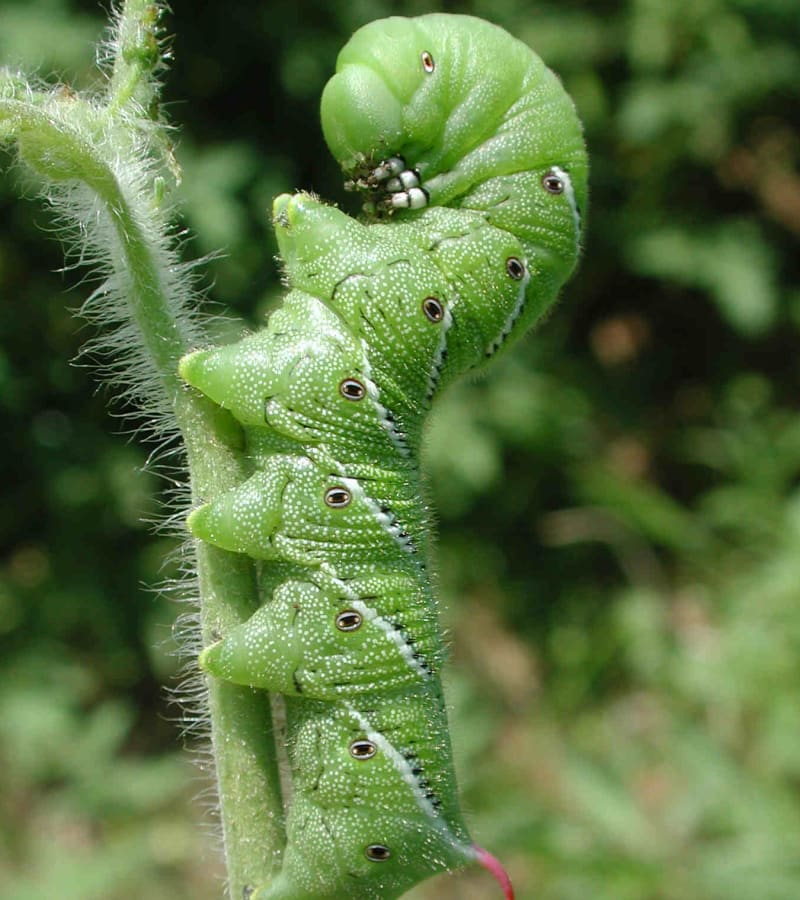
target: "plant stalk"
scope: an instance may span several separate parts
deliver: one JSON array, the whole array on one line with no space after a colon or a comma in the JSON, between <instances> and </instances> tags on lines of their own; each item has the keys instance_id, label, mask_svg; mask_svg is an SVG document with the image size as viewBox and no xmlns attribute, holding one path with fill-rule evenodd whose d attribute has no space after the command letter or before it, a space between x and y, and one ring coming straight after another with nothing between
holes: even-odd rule
<instances>
[{"instance_id":1,"label":"plant stalk","mask_svg":"<svg viewBox=\"0 0 800 900\"><path fill-rule=\"evenodd\" d=\"M100 202L106 226L94 226L85 209L69 210L70 191L62 191L60 207L75 217L80 230L95 227L90 239L92 250L117 283L122 285L127 314L111 311L109 319L126 319L133 325L140 343L135 374L122 373L122 380L149 408L154 391L165 398L185 443L193 499L208 501L242 482L248 473L239 427L222 411L183 384L177 373L178 360L191 349L197 330L182 299L192 295L188 272L181 274L168 239L169 224L159 208L165 176L174 175L165 125L158 119L158 70L165 64L158 24L165 7L149 0L126 0L115 19L111 43L114 55L104 104L70 92L34 91L19 75L0 70L0 140L16 142L20 157L55 188L82 181ZM216 773L230 895L238 900L252 887L268 883L279 864L284 842L283 807L268 693L210 680L208 687L210 731ZM202 645L249 617L259 604L255 566L249 558L198 543L196 550ZM108 291L108 302L120 300L120 292Z\"/></svg>"}]
</instances>

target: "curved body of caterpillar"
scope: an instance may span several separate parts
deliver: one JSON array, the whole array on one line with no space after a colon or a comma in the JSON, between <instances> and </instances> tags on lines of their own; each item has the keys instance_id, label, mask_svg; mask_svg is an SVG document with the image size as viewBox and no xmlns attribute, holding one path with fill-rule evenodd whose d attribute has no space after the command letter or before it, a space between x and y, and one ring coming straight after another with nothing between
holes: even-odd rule
<instances>
[{"instance_id":1,"label":"curved body of caterpillar","mask_svg":"<svg viewBox=\"0 0 800 900\"><path fill-rule=\"evenodd\" d=\"M477 860L494 872L511 898L511 887L499 864L470 840L458 806L440 677L444 653L427 567L430 521L421 498L417 459L424 416L441 386L482 363L522 333L549 307L577 261L587 168L580 123L558 80L528 48L495 26L464 16L431 15L372 23L356 33L340 55L337 70L322 98L325 139L371 210L392 220L364 224L304 193L276 198L273 217L291 291L263 329L235 345L192 353L181 362L181 375L242 422L255 471L240 487L191 513L188 526L196 537L264 561L260 572L264 604L250 619L203 652L200 665L212 676L285 694L294 795L287 823L288 841L281 872L272 884L253 888L257 900L387 900L436 872Z\"/></svg>"}]
</instances>

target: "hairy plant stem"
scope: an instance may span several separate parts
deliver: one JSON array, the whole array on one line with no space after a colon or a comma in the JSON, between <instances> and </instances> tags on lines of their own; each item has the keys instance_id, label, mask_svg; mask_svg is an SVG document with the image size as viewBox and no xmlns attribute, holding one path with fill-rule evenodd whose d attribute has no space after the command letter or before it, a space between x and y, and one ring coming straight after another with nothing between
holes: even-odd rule
<instances>
[{"instance_id":1,"label":"hairy plant stem","mask_svg":"<svg viewBox=\"0 0 800 900\"><path fill-rule=\"evenodd\" d=\"M116 19L111 44L114 55L105 103L98 104L69 92L35 91L18 75L0 71L0 140L16 141L20 158L55 187L80 181L94 191L109 225L92 235L93 251L114 279L124 286L125 317L115 312L111 318L128 319L138 334L141 359L152 383L150 387L129 381L138 396L160 388L185 443L193 499L209 500L241 482L248 472L239 429L228 415L183 385L177 374L177 362L192 346L190 317L181 315L181 305L171 293L177 288L187 297L192 290L175 275L175 258L166 252L168 223L159 209L165 177L174 174L165 125L157 120L158 70L164 63L157 27L163 8L149 0L126 0ZM208 686L212 746L216 770L230 894L238 900L248 887L267 883L277 867L285 838L282 824L283 810L268 694L211 680ZM248 618L259 602L253 561L200 543L196 548L202 644ZM85 211L74 210L75 220L85 229ZM70 215L68 191L59 204Z\"/></svg>"}]
</instances>

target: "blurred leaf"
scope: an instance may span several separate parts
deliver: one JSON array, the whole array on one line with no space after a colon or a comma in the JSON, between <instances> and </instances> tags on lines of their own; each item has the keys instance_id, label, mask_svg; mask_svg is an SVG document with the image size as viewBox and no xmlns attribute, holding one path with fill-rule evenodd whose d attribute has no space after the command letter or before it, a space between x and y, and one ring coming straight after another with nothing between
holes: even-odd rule
<instances>
[{"instance_id":1,"label":"blurred leaf","mask_svg":"<svg viewBox=\"0 0 800 900\"><path fill-rule=\"evenodd\" d=\"M637 272L648 277L668 279L687 286L708 291L729 324L744 335L753 337L764 333L774 324L778 306L774 256L755 223L738 220L703 231L692 229L662 228L641 236L631 244L631 264Z\"/></svg>"}]
</instances>

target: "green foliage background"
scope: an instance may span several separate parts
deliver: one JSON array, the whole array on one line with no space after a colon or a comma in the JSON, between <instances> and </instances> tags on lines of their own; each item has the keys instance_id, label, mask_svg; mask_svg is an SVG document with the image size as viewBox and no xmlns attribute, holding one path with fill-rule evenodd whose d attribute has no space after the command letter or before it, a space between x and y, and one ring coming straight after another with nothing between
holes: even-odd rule
<instances>
[{"instance_id":1,"label":"green foliage background","mask_svg":"<svg viewBox=\"0 0 800 900\"><path fill-rule=\"evenodd\" d=\"M449 3L277 0L208 6L173 0L174 62L166 90L183 176L190 255L226 249L208 268L213 298L255 324L281 297L267 206L277 192L303 187L348 205L319 133L317 103L340 46L358 25L387 14L447 10L483 15L525 39L561 74L585 122L592 163L592 201L584 264L548 323L482 380L463 384L445 395L431 427L426 451L432 500L440 522L440 585L454 652L448 680L461 782L476 837L506 860L523 900L795 900L800 894L800 360L800 255L800 19L796 0L576 0ZM148 453L109 419L89 369L69 365L86 335L69 313L91 289L74 270L65 273L46 210L14 197L37 189L17 170L0 180L0 412L3 500L0 511L0 892L8 900L149 900L220 897L221 871L210 842L203 779L187 760L162 685L178 683L171 628L177 606L154 587L177 573L171 543L146 525L171 474L141 470ZM86 87L105 13L92 0L0 0L0 60ZM481 872L430 881L413 898L487 898L496 894Z\"/></svg>"}]
</instances>

